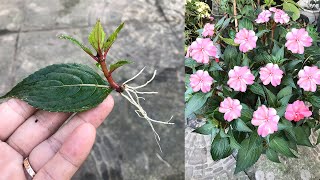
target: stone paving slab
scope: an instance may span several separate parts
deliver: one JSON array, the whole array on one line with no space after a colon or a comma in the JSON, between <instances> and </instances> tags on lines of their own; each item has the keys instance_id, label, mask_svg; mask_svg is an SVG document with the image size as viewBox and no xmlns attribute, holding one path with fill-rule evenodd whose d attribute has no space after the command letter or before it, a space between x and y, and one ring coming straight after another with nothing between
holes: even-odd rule
<instances>
[{"instance_id":1,"label":"stone paving slab","mask_svg":"<svg viewBox=\"0 0 320 180\"><path fill-rule=\"evenodd\" d=\"M9 88L11 85L11 83L12 79L8 75L12 74L12 67L14 63L15 57L15 51L17 34L13 33L5 36L1 36L0 34L0 57L1 55L0 66L1 69L0 74L0 95L4 94Z\"/></svg>"}]
</instances>

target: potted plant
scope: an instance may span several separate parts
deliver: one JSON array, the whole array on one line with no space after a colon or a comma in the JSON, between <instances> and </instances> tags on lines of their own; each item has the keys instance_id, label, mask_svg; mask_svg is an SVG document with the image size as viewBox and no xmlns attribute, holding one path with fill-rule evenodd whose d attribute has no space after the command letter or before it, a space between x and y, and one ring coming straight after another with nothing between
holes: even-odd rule
<instances>
[{"instance_id":1,"label":"potted plant","mask_svg":"<svg viewBox=\"0 0 320 180\"><path fill-rule=\"evenodd\" d=\"M299 156L297 146L303 146L314 147L309 138L312 132L320 129L319 111L320 107L320 93L318 85L320 85L319 36L314 26L296 21L299 17L299 11L294 2L287 0L280 6L276 6L272 0L265 1L261 4L250 1L239 3L233 0L231 9L229 8L224 17L210 24L205 24L202 32L196 40L191 43L188 49L185 62L186 70L186 90L185 94L186 106L185 112L186 118L197 117L206 120L204 124L193 132L211 136L211 151L212 160L219 160L227 157L236 152L236 166L235 173L249 169L262 155L274 162L280 163L281 156L294 157ZM216 60L218 43L221 47L222 57ZM317 142L320 143L320 135Z\"/></svg>"}]
</instances>

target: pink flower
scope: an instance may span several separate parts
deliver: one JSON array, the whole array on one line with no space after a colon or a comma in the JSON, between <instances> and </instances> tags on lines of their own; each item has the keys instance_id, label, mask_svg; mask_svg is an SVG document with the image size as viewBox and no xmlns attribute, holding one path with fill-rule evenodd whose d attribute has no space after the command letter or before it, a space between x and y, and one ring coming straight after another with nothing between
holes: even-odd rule
<instances>
[{"instance_id":1,"label":"pink flower","mask_svg":"<svg viewBox=\"0 0 320 180\"><path fill-rule=\"evenodd\" d=\"M257 16L259 17L255 20L257 24L258 23L265 23L269 21L270 20L269 18L271 17L272 13L268 10L264 10Z\"/></svg>"},{"instance_id":2,"label":"pink flower","mask_svg":"<svg viewBox=\"0 0 320 180\"><path fill-rule=\"evenodd\" d=\"M240 101L236 99L232 99L229 97L227 97L220 103L219 112L224 113L224 119L229 122L240 117L241 115L241 113L242 105L240 105Z\"/></svg>"},{"instance_id":3,"label":"pink flower","mask_svg":"<svg viewBox=\"0 0 320 180\"><path fill-rule=\"evenodd\" d=\"M212 82L213 84L213 78L209 75L207 71L199 70L196 73L191 75L190 78L190 85L192 88L194 92L198 92L201 89L202 92L205 93L209 92L211 88Z\"/></svg>"},{"instance_id":4,"label":"pink flower","mask_svg":"<svg viewBox=\"0 0 320 180\"><path fill-rule=\"evenodd\" d=\"M253 118L251 121L251 123L255 126L259 126L258 129L258 134L262 136L262 137L266 137L267 135L272 134L276 131L278 130L278 122L280 118L277 114L276 110L273 108L268 108L264 105L263 105L259 107L258 108L253 114Z\"/></svg>"},{"instance_id":5,"label":"pink flower","mask_svg":"<svg viewBox=\"0 0 320 180\"><path fill-rule=\"evenodd\" d=\"M217 53L217 48L214 46L212 41L208 38L203 39L201 38L197 38L196 41L193 42L190 47L192 49L190 54L194 60L195 60L199 63L203 63L205 64L209 63L209 56L211 56L215 57Z\"/></svg>"},{"instance_id":6,"label":"pink flower","mask_svg":"<svg viewBox=\"0 0 320 180\"><path fill-rule=\"evenodd\" d=\"M244 53L250 50L251 50L256 47L256 42L258 38L259 37L255 36L255 32L251 30L248 30L244 28L237 33L235 38L234 41L236 44L240 44L240 48L239 46L240 51L244 52Z\"/></svg>"},{"instance_id":7,"label":"pink flower","mask_svg":"<svg viewBox=\"0 0 320 180\"><path fill-rule=\"evenodd\" d=\"M291 32L287 33L286 38L287 42L285 44L286 47L294 53L303 54L304 52L304 47L310 47L312 44L313 39L309 36L307 31L303 28L299 29L293 28Z\"/></svg>"},{"instance_id":8,"label":"pink flower","mask_svg":"<svg viewBox=\"0 0 320 180\"><path fill-rule=\"evenodd\" d=\"M254 83L254 80L255 78L248 67L246 66L243 67L235 66L234 69L230 70L228 74L229 78L227 84L236 91L238 91L245 92L248 84L250 85Z\"/></svg>"},{"instance_id":9,"label":"pink flower","mask_svg":"<svg viewBox=\"0 0 320 180\"><path fill-rule=\"evenodd\" d=\"M276 23L280 23L283 24L288 23L290 19L289 15L282 10L281 9L277 9L273 7L269 9L271 11L275 13L274 16L274 20Z\"/></svg>"},{"instance_id":10,"label":"pink flower","mask_svg":"<svg viewBox=\"0 0 320 180\"><path fill-rule=\"evenodd\" d=\"M210 37L213 36L214 32L214 24L206 23L203 30L202 35L203 37L210 36Z\"/></svg>"},{"instance_id":11,"label":"pink flower","mask_svg":"<svg viewBox=\"0 0 320 180\"><path fill-rule=\"evenodd\" d=\"M192 52L191 46L188 46L185 58L189 58L190 56L191 50Z\"/></svg>"},{"instance_id":12,"label":"pink flower","mask_svg":"<svg viewBox=\"0 0 320 180\"><path fill-rule=\"evenodd\" d=\"M297 100L292 104L288 104L285 114L285 118L290 121L294 120L296 122L300 120L306 118L304 117L309 117L313 114L312 113L309 109L304 103L303 101Z\"/></svg>"},{"instance_id":13,"label":"pink flower","mask_svg":"<svg viewBox=\"0 0 320 180\"><path fill-rule=\"evenodd\" d=\"M271 81L271 83L275 88L278 85L280 85L282 77L283 77L283 72L279 67L277 64L268 63L266 66L261 68L259 72L261 81L262 81L264 85L268 85Z\"/></svg>"},{"instance_id":14,"label":"pink flower","mask_svg":"<svg viewBox=\"0 0 320 180\"><path fill-rule=\"evenodd\" d=\"M317 88L317 84L318 86L320 83L320 71L317 66L311 66L313 67L307 66L306 66L301 70L300 70L298 74L299 78L297 84L306 91L308 91L315 92Z\"/></svg>"}]
</instances>

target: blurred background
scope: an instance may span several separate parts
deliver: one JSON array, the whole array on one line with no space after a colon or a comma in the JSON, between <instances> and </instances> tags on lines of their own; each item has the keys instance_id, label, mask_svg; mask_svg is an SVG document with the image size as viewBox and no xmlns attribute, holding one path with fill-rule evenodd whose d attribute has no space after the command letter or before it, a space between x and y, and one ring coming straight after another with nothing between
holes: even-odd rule
<instances>
[{"instance_id":1,"label":"blurred background","mask_svg":"<svg viewBox=\"0 0 320 180\"><path fill-rule=\"evenodd\" d=\"M137 116L132 106L116 93L111 94L115 100L115 106L112 113L98 130L95 144L91 153L86 162L73 178L77 180L124 179L184 179L184 90L183 40L184 20L184 0L60 0L0 0L0 94L3 94L28 75L39 69L51 64L73 62L86 64L98 70L88 55L68 41L57 39L57 35L63 33L73 36L88 45L87 35L99 17L108 36L121 22L125 21L125 26L119 35L117 40L109 52L108 60L112 62L119 59L127 59L136 62L120 69L114 76L117 82L123 82L133 76L146 65L146 70L134 83L141 84L150 79L154 70L159 70L156 79L145 90L150 91L156 91L160 93L154 96L146 95L146 101L142 104L151 117L161 120L168 120L172 114L175 125L163 125L155 124L156 129L161 137L161 145L164 153L160 152L148 123Z\"/></svg>"}]
</instances>

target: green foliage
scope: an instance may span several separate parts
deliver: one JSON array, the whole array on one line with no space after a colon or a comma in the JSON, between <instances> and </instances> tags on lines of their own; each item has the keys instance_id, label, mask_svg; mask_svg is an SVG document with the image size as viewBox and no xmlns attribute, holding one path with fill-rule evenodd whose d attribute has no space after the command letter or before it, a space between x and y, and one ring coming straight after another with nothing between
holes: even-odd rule
<instances>
[{"instance_id":1,"label":"green foliage","mask_svg":"<svg viewBox=\"0 0 320 180\"><path fill-rule=\"evenodd\" d=\"M86 65L76 64L58 64L54 65L48 66L32 74L19 83L9 92L0 98L12 97L20 99L26 102L36 108L48 111L57 112L81 112L93 108L99 104L111 93L112 89L108 87L108 85L96 72Z\"/></svg>"},{"instance_id":2,"label":"green foliage","mask_svg":"<svg viewBox=\"0 0 320 180\"><path fill-rule=\"evenodd\" d=\"M93 56L93 54L91 50L87 47L74 38L70 36L66 35L59 35L58 38L63 39L69 40L70 41L76 45L77 45L82 49L88 54L91 56Z\"/></svg>"},{"instance_id":3,"label":"green foliage","mask_svg":"<svg viewBox=\"0 0 320 180\"><path fill-rule=\"evenodd\" d=\"M108 38L104 43L103 45L103 49L106 51L108 51L117 38L119 33L122 29L124 27L124 23L121 23L116 29Z\"/></svg>"},{"instance_id":4,"label":"green foliage","mask_svg":"<svg viewBox=\"0 0 320 180\"><path fill-rule=\"evenodd\" d=\"M103 50L103 45L105 38L106 35L100 22L100 20L98 20L95 25L90 34L89 35L88 39L90 43L97 52L99 52L102 48Z\"/></svg>"},{"instance_id":5,"label":"green foliage","mask_svg":"<svg viewBox=\"0 0 320 180\"><path fill-rule=\"evenodd\" d=\"M134 63L132 61L124 60L120 60L115 63L110 65L109 70L110 71L112 72L118 68L124 65Z\"/></svg>"},{"instance_id":6,"label":"green foliage","mask_svg":"<svg viewBox=\"0 0 320 180\"><path fill-rule=\"evenodd\" d=\"M279 156L296 157L298 146L302 146L315 147L309 140L312 130L320 127L320 117L319 113L320 105L320 100L319 85L316 92L308 92L302 89L298 84L299 77L298 73L306 66L320 66L319 58L320 58L319 48L320 37L314 26L304 24L299 18L300 14L298 5L293 0L285 0L276 5L275 0L269 0L261 1L261 6L257 6L256 1L241 0L237 1L237 15L235 16L233 10L233 1L229 0L221 0L218 8L222 11L224 15L214 20L215 28L213 37L205 37L211 39L214 44L219 44L221 48L221 54L220 62L216 63L213 56L208 65L195 62L192 58L186 59L187 76L199 70L203 70L208 71L209 75L214 79L208 100L202 93L192 93L192 89L187 86L188 96L188 101L186 104L188 109L187 114L195 114L206 119L213 119L218 122L214 127L220 130L218 135L213 137L212 142L216 142L212 145L211 153L214 160L218 160L224 158L226 154L229 154L229 148L233 151L238 152L236 168L235 173L242 171L250 167L257 161L262 153L271 161L279 163ZM269 108L274 108L280 119L278 125L278 129L273 133L265 137L257 134L258 127L252 124L253 114L262 104ZM304 48L304 54L299 54L294 53L285 46L287 33L293 28L305 28L313 40L312 46ZM243 92L236 91L228 85L230 71L235 66L247 66L255 78L253 84L247 85L247 90ZM271 7L282 8L291 17L290 22L285 24L275 23L272 15L269 22L259 24L254 21L260 12ZM298 122L287 120L285 113L288 105L297 100L303 101L309 108L312 113L312 117L299 120ZM245 53L241 52L238 44L234 42L237 31L243 28L253 30L258 38L255 48ZM269 63L277 64L283 72L280 85L274 86L271 83L264 85L260 77L260 69ZM229 122L224 119L224 113L219 112L220 103L227 97L239 100L242 107L241 112L241 116L236 118ZM192 100L196 107L193 111L189 104L195 95L200 101ZM214 104L209 101L211 99L216 100ZM203 25L198 28L202 30ZM192 44L191 40L187 45ZM238 28L235 27L238 22ZM319 135L318 144L320 141Z\"/></svg>"}]
</instances>

